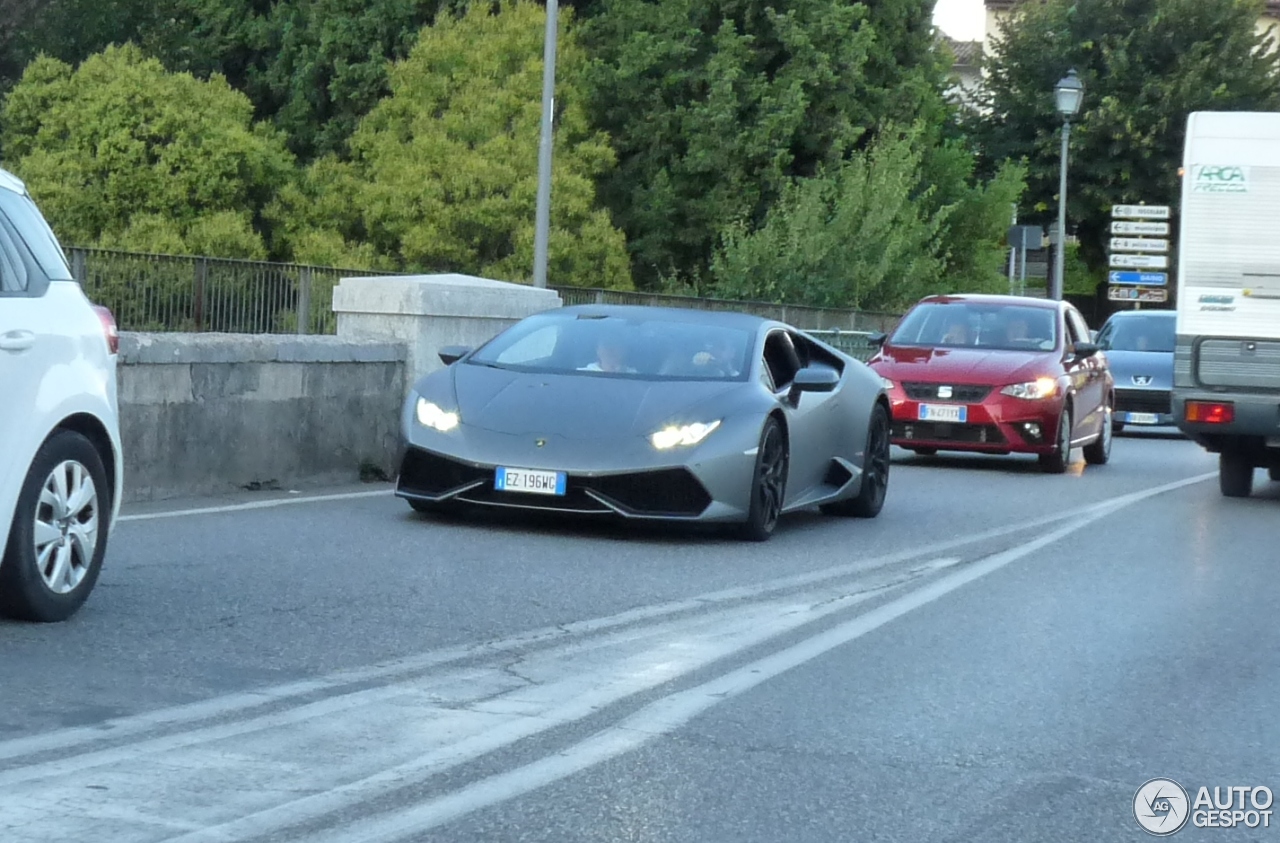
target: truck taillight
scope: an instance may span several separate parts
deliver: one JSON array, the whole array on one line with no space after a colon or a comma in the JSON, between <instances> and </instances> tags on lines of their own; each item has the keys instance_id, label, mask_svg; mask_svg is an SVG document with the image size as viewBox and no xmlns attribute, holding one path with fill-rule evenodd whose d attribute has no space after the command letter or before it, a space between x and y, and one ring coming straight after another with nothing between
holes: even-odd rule
<instances>
[{"instance_id":1,"label":"truck taillight","mask_svg":"<svg viewBox=\"0 0 1280 843\"><path fill-rule=\"evenodd\" d=\"M1185 420L1189 422L1209 424L1226 424L1234 421L1234 407L1232 403L1223 402L1188 401L1185 406Z\"/></svg>"},{"instance_id":2,"label":"truck taillight","mask_svg":"<svg viewBox=\"0 0 1280 843\"><path fill-rule=\"evenodd\" d=\"M110 354L114 355L118 353L119 343L119 338L118 327L113 315L109 309L103 306L94 305L94 309L102 325L103 332L107 342Z\"/></svg>"}]
</instances>

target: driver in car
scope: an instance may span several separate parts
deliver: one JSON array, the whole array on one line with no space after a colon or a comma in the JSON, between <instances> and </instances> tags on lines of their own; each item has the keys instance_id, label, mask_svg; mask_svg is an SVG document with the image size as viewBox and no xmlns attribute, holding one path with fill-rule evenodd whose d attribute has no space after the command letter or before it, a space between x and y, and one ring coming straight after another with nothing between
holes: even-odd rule
<instances>
[{"instance_id":1,"label":"driver in car","mask_svg":"<svg viewBox=\"0 0 1280 843\"><path fill-rule=\"evenodd\" d=\"M956 345L967 345L969 342L969 333L968 326L962 318L957 318L952 321L941 339L941 344Z\"/></svg>"},{"instance_id":2,"label":"driver in car","mask_svg":"<svg viewBox=\"0 0 1280 843\"><path fill-rule=\"evenodd\" d=\"M605 336L598 341L597 348L597 361L588 364L580 368L580 371L589 371L619 373L636 373L635 369L626 365L627 355L626 345L617 337Z\"/></svg>"},{"instance_id":3,"label":"driver in car","mask_svg":"<svg viewBox=\"0 0 1280 843\"><path fill-rule=\"evenodd\" d=\"M725 337L717 337L708 344L709 347L695 354L693 358L694 365L706 370L715 372L723 376L735 377L740 374L735 359L736 355L733 345Z\"/></svg>"}]
</instances>

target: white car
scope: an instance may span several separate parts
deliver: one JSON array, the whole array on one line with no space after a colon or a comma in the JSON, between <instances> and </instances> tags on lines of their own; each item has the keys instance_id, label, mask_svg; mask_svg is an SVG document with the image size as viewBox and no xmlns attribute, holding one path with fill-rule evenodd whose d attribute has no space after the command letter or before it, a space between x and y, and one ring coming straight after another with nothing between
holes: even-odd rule
<instances>
[{"instance_id":1,"label":"white car","mask_svg":"<svg viewBox=\"0 0 1280 843\"><path fill-rule=\"evenodd\" d=\"M0 613L15 619L43 622L65 621L81 607L96 584L110 533L117 518L123 485L116 377L118 334L111 312L92 304L72 274L57 239L20 180L0 168L0 554Z\"/></svg>"}]
</instances>

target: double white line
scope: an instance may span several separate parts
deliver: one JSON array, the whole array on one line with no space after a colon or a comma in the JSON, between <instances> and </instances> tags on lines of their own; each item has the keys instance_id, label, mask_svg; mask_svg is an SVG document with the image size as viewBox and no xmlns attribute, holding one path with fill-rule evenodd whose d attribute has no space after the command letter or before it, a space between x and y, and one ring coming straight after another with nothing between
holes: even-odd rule
<instances>
[{"instance_id":1,"label":"double white line","mask_svg":"<svg viewBox=\"0 0 1280 843\"><path fill-rule=\"evenodd\" d=\"M95 729L68 730L0 744L0 829L31 840L205 843L246 841L311 823L330 829L304 836L319 843L396 841L519 796L619 755L680 727L716 704L822 655L1038 550L1121 508L1216 476L1208 474L1095 503L1071 512L833 568L520 635L474 647L451 648L369 668L120 720ZM432 777L568 725L599 722L594 736L506 772L444 792L428 801L335 825L374 800L403 805L402 789L430 784ZM874 600L871 609L762 658L689 687L676 687L725 660ZM963 565L960 549L1031 532L1036 538Z\"/></svg>"}]
</instances>

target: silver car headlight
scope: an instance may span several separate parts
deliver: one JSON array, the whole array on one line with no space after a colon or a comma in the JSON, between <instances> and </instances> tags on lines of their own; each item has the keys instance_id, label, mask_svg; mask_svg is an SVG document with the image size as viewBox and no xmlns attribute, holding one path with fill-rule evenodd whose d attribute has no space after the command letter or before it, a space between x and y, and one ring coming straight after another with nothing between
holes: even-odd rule
<instances>
[{"instance_id":1,"label":"silver car headlight","mask_svg":"<svg viewBox=\"0 0 1280 843\"><path fill-rule=\"evenodd\" d=\"M460 420L458 413L444 410L438 405L419 396L416 406L416 415L418 422L424 426L443 432L447 432L457 427Z\"/></svg>"},{"instance_id":2,"label":"silver car headlight","mask_svg":"<svg viewBox=\"0 0 1280 843\"><path fill-rule=\"evenodd\" d=\"M650 435L651 444L657 449L665 450L680 446L691 446L697 444L722 424L720 420L708 423L697 423L668 426Z\"/></svg>"},{"instance_id":3,"label":"silver car headlight","mask_svg":"<svg viewBox=\"0 0 1280 843\"><path fill-rule=\"evenodd\" d=\"M1041 400L1050 398L1057 394L1058 388L1057 380L1050 377L1041 377L1034 381L1006 386L1001 390L1001 394L1017 398L1029 400Z\"/></svg>"}]
</instances>

